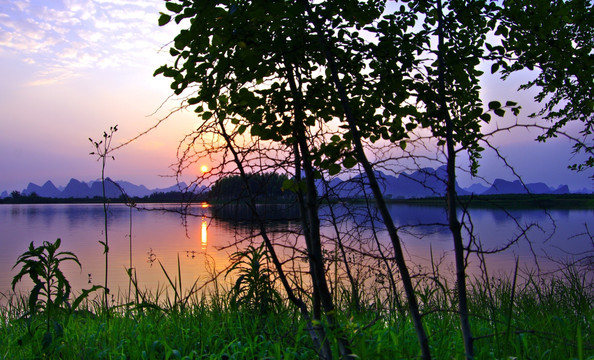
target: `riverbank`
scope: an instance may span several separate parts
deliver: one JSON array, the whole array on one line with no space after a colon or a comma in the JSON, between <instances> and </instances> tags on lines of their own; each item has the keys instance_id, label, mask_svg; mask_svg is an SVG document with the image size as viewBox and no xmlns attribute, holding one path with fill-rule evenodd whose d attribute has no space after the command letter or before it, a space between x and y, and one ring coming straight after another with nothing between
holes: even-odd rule
<instances>
[{"instance_id":1,"label":"riverbank","mask_svg":"<svg viewBox=\"0 0 594 360\"><path fill-rule=\"evenodd\" d=\"M499 195L482 195L462 196L458 197L459 203L462 207L483 208L495 208L518 209L534 208L551 209L594 209L594 194L501 194ZM392 199L387 202L396 203L435 206L445 206L445 198L435 197L429 198L401 199Z\"/></svg>"},{"instance_id":2,"label":"riverbank","mask_svg":"<svg viewBox=\"0 0 594 360\"><path fill-rule=\"evenodd\" d=\"M110 198L106 201L110 203L128 204L151 203L201 203L207 200L206 194L196 194L180 192L169 192L167 193L156 193L143 197L132 197L130 198L123 196L116 198ZM55 198L43 197L34 195L20 195L16 197L7 197L0 200L0 204L89 204L104 203L103 197L97 196L90 198Z\"/></svg>"},{"instance_id":3,"label":"riverbank","mask_svg":"<svg viewBox=\"0 0 594 360\"><path fill-rule=\"evenodd\" d=\"M532 208L547 209L594 209L594 194L502 194L498 195L481 195L459 196L458 201L461 207L477 208L510 209L528 209ZM425 197L423 198L414 198L386 199L386 202L392 204L405 204L422 206L443 207L447 204L445 197ZM346 202L361 203L365 203L365 201L360 199L347 199Z\"/></svg>"},{"instance_id":4,"label":"riverbank","mask_svg":"<svg viewBox=\"0 0 594 360\"><path fill-rule=\"evenodd\" d=\"M520 209L527 208L560 209L594 209L594 194L503 194L499 195L476 195L459 197L459 202L463 207ZM148 197L127 199L123 197L108 200L112 203L130 203L131 199L135 203L203 203L209 200L205 195L191 197L188 193L170 193L154 194ZM103 203L103 198L99 197L89 198L48 198L36 196L22 196L17 198L8 197L0 200L0 204L70 204ZM407 204L431 206L445 206L445 198L439 197L429 197L425 198L393 199L386 199L386 202L396 204ZM364 203L362 199L348 199L344 201L355 203ZM214 204L222 203L228 205L233 203L225 202L209 201ZM288 204L285 202L274 202L274 204ZM261 202L265 205L270 202Z\"/></svg>"},{"instance_id":5,"label":"riverbank","mask_svg":"<svg viewBox=\"0 0 594 360\"><path fill-rule=\"evenodd\" d=\"M74 313L63 311L54 313L48 337L45 315L41 313L32 317L25 316L27 301L15 296L2 295L9 302L0 309L0 352L4 358L50 358L71 359L94 358L169 359L315 359L317 355L304 320L293 306L281 298L265 311L257 311L247 306L237 306L228 290L222 289L208 293L194 293L175 298L173 289L141 294L136 299L118 298L108 311L102 305L100 294L86 302ZM592 284L584 280L584 275L571 269L548 278L533 278L524 285L514 287L513 278L492 279L490 284L475 280L469 287L469 302L477 359L591 359L594 355L594 340L592 336L593 298ZM352 351L359 359L413 359L420 356L413 325L405 312L397 312L389 301L382 301L372 292L366 292L359 307L354 307L348 296L340 296L338 317L341 328L351 345ZM455 289L446 286L426 288L421 282L416 293L421 301L424 325L428 333L432 354L435 359L461 359L464 353L456 308Z\"/></svg>"}]
</instances>

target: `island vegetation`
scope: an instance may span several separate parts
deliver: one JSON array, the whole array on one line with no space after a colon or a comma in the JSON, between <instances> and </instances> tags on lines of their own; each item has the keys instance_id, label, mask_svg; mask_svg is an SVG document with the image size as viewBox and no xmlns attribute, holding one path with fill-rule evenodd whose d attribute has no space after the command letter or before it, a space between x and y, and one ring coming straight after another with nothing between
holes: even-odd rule
<instances>
[{"instance_id":1,"label":"island vegetation","mask_svg":"<svg viewBox=\"0 0 594 360\"><path fill-rule=\"evenodd\" d=\"M170 192L156 192L143 197L134 196L130 197L124 194L114 198L106 198L112 203L175 203L183 203L194 202L199 203L207 200L206 194L197 194L178 191L172 191ZM33 193L26 195L22 195L17 191L13 191L9 197L0 199L0 203L9 204L58 204L62 203L66 204L71 203L103 203L105 199L101 196L88 197L82 198L75 197L63 198L43 197Z\"/></svg>"}]
</instances>

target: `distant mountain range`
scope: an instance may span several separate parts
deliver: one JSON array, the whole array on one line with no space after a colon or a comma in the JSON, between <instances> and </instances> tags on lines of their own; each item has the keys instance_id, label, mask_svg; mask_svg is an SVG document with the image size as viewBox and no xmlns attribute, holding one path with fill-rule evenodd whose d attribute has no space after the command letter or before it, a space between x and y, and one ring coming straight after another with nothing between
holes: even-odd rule
<instances>
[{"instance_id":1,"label":"distant mountain range","mask_svg":"<svg viewBox=\"0 0 594 360\"><path fill-rule=\"evenodd\" d=\"M385 197L394 199L401 198L445 197L446 191L447 167L443 166L436 169L430 168L424 168L412 173L402 173L397 176L387 175L381 172L375 172ZM458 195L471 195L524 194L528 193L537 194L566 194L570 193L568 185L563 185L556 188L552 188L543 183L530 183L522 184L519 180L511 181L496 179L490 187L475 183L465 189L456 184ZM327 194L331 197L352 198L358 198L362 197L361 184L364 184L365 192L371 195L371 190L365 177L356 176L348 180L333 179ZM318 185L318 192L326 195L326 190L322 185ZM579 192L588 192L584 190Z\"/></svg>"},{"instance_id":2,"label":"distant mountain range","mask_svg":"<svg viewBox=\"0 0 594 360\"><path fill-rule=\"evenodd\" d=\"M51 181L47 181L41 186L33 183L29 183L26 189L22 190L20 194L28 196L34 193L42 197L55 198L92 198L96 196L102 196L102 186L101 181L93 181L88 183L72 178L64 188L57 188ZM188 186L183 182L178 185L164 188L149 189L143 185L136 185L126 181L115 181L119 187L115 185L111 179L107 178L105 184L106 197L111 198L119 198L122 194L122 190L130 197L143 197L160 192L164 193L176 191L180 191ZM10 196L6 190L0 196L2 198Z\"/></svg>"},{"instance_id":3,"label":"distant mountain range","mask_svg":"<svg viewBox=\"0 0 594 360\"><path fill-rule=\"evenodd\" d=\"M376 174L386 198L417 198L438 196L445 196L446 190L447 168L443 166L436 169L430 168L424 168L411 173L403 173L396 176L388 175L378 171ZM457 186L458 195L471 195L524 194L528 193L537 194L566 194L570 193L568 185L562 185L557 188L552 188L542 182L522 184L519 180L511 181L496 179L490 187L477 183L465 188ZM64 188L57 188L50 180L40 186L31 182L20 194L29 195L33 193L43 197L62 198L92 198L96 196L102 196L102 188L100 180L86 183L72 178ZM348 180L343 180L336 178L331 181L327 191L322 183L318 181L318 192L322 195L328 193L329 197L352 198L362 198L362 183L367 193L371 195L366 177L356 176ZM119 186L129 197L143 197L160 192L165 193L184 189L188 186L184 183L166 188L149 189L143 185L136 185L126 181L115 181ZM109 179L106 183L106 195L110 198L118 198L123 192ZM10 196L6 190L0 194L0 199ZM585 188L577 193L593 193Z\"/></svg>"}]
</instances>

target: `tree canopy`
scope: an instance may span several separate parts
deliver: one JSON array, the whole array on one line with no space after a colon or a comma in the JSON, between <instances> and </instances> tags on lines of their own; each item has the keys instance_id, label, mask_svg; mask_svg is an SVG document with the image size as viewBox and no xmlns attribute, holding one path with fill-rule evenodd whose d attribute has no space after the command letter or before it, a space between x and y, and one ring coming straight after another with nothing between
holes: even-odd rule
<instances>
[{"instance_id":1,"label":"tree canopy","mask_svg":"<svg viewBox=\"0 0 594 360\"><path fill-rule=\"evenodd\" d=\"M504 80L517 71L536 69L535 77L520 89L538 88L535 100L544 104L542 110L531 115L535 122L516 122L517 126L545 129L540 141L563 134L574 141L574 150L588 155L586 162L572 165L577 171L592 166L593 59L592 4L582 0L560 1L419 0L390 3L378 0L358 1L245 1L223 0L201 1L180 0L165 2L168 13L161 13L160 26L173 21L182 26L169 51L175 62L158 68L154 74L171 78L171 88L199 116L198 130L189 138L207 138L210 145L199 157L221 152L222 170L234 163L244 184L240 189L253 202L259 188L250 172L273 168L291 173L292 185L283 180L283 188L294 191L301 210L302 222L313 285L313 317L317 322L322 308L330 328L335 333L341 357L349 357L348 341L341 337L326 279L315 179L325 180L350 168L365 172L390 238L424 359L431 355L397 233L376 180L374 168L389 166L392 158L428 159L448 164L448 216L457 258L461 321L468 358L473 358L472 341L464 299L465 255L472 249L462 243L461 226L457 218L455 181L457 155L465 152L470 160L470 172L476 175L484 145L490 143L483 126L506 114L507 110L518 117L521 104L505 100L484 101L480 89L485 67ZM332 357L326 340L319 341L321 358ZM579 135L566 134L566 124L580 122ZM274 260L274 248L262 226L261 233ZM321 329L312 339L325 339ZM226 179L214 186L223 190ZM289 284L284 282L287 293L293 294ZM277 271L282 274L282 265L276 261Z\"/></svg>"}]
</instances>

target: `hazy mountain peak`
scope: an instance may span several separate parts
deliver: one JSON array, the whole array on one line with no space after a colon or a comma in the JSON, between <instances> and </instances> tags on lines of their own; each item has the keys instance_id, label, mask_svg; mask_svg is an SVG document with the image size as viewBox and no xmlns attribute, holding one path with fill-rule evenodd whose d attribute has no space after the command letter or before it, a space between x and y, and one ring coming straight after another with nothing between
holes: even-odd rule
<instances>
[{"instance_id":1,"label":"hazy mountain peak","mask_svg":"<svg viewBox=\"0 0 594 360\"><path fill-rule=\"evenodd\" d=\"M443 165L435 169L427 167L419 169L409 174L405 172L395 175L377 170L374 170L383 194L388 198L406 198L438 196L444 196L446 189L447 167ZM568 185L561 185L555 189L542 182L522 184L520 180L509 181L504 179L496 178L489 188L477 182L464 189L456 185L459 195L475 194L479 195L531 193L538 194L542 193L563 194L570 193ZM50 179L41 186L31 183L22 191L22 195L29 195L34 192L43 197L64 198L90 198L103 195L103 187L99 178L88 183L71 178L65 187L56 187ZM162 193L182 191L200 192L207 189L203 186L198 188L188 188L187 184L183 182L169 187L150 189L143 185L138 185L122 180L115 181L119 186L114 185L110 178L106 178L105 187L106 195L112 198L121 196L123 191L128 197L142 197L149 196L154 193ZM371 195L366 176L362 174L347 180L342 180L337 177L332 179L330 185L332 189L330 196L344 198L363 197L361 184L364 184L364 191ZM327 192L321 181L317 184L319 193L322 197ZM11 196L7 191L3 191L0 198ZM576 192L591 193L587 188Z\"/></svg>"},{"instance_id":2,"label":"hazy mountain peak","mask_svg":"<svg viewBox=\"0 0 594 360\"><path fill-rule=\"evenodd\" d=\"M90 198L103 195L103 185L100 179L94 180L88 183L74 178L71 178L65 187L57 188L51 180L47 180L42 187L34 183L29 183L27 187L21 193L24 195L31 195L33 192L42 197L59 198ZM190 190L185 182L164 188L149 189L144 185L137 185L127 181L120 180L114 181L107 177L105 180L105 192L107 197L112 198L116 198L122 196L122 190L128 197L144 197L159 192L163 193ZM0 199L11 195L5 190L0 197Z\"/></svg>"},{"instance_id":3,"label":"hazy mountain peak","mask_svg":"<svg viewBox=\"0 0 594 360\"><path fill-rule=\"evenodd\" d=\"M506 194L524 194L529 193L536 194L569 193L569 189L567 185L563 185L555 190L551 188L543 182L531 183L523 183L519 180L510 181L498 178L493 183L491 187L481 194L483 195Z\"/></svg>"}]
</instances>

